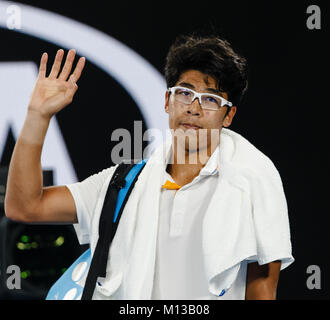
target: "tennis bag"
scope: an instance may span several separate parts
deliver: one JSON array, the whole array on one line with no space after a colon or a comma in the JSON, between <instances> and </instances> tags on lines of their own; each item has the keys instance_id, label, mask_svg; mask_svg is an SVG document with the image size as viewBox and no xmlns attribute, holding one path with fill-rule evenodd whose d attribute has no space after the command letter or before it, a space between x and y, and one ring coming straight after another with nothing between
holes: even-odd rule
<instances>
[{"instance_id":1,"label":"tennis bag","mask_svg":"<svg viewBox=\"0 0 330 320\"><path fill-rule=\"evenodd\" d=\"M93 257L90 249L86 250L65 272L54 284L50 289L45 300L91 300L95 289L96 282L98 277L106 277L106 270L110 245L115 234L123 210L130 194L140 173L147 160L143 160L136 164L123 162L118 165L110 181L105 198L99 221L99 236Z\"/></svg>"}]
</instances>

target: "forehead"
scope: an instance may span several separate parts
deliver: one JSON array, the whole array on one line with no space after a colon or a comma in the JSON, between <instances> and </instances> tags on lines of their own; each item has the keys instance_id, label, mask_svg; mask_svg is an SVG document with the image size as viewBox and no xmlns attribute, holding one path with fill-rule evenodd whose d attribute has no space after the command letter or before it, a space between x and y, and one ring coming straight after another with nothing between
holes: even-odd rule
<instances>
[{"instance_id":1,"label":"forehead","mask_svg":"<svg viewBox=\"0 0 330 320\"><path fill-rule=\"evenodd\" d=\"M177 83L183 82L187 82L199 87L207 87L217 89L217 80L213 77L209 75L203 73L197 70L190 70L186 71L181 74Z\"/></svg>"}]
</instances>

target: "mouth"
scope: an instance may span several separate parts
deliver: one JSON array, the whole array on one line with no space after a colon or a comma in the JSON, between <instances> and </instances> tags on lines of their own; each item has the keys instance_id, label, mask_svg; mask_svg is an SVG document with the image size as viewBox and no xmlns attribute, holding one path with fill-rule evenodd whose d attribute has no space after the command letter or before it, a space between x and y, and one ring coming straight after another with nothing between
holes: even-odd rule
<instances>
[{"instance_id":1,"label":"mouth","mask_svg":"<svg viewBox=\"0 0 330 320\"><path fill-rule=\"evenodd\" d=\"M180 123L180 125L188 129L190 129L197 130L203 128L195 124L189 123Z\"/></svg>"}]
</instances>

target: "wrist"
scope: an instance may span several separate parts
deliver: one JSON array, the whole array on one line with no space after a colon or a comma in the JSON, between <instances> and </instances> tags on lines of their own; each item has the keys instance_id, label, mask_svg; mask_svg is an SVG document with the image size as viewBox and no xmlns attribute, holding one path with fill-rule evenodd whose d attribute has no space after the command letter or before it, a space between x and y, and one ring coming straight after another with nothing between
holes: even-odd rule
<instances>
[{"instance_id":1,"label":"wrist","mask_svg":"<svg viewBox=\"0 0 330 320\"><path fill-rule=\"evenodd\" d=\"M38 110L33 108L34 107L29 106L28 108L26 117L32 120L35 120L40 121L45 123L49 123L51 119L52 116L48 115L45 114Z\"/></svg>"},{"instance_id":2,"label":"wrist","mask_svg":"<svg viewBox=\"0 0 330 320\"><path fill-rule=\"evenodd\" d=\"M19 139L21 141L29 144L33 144L42 145L49 126L50 120L52 118L42 115L39 111L33 110L28 110L26 116L25 120Z\"/></svg>"}]
</instances>

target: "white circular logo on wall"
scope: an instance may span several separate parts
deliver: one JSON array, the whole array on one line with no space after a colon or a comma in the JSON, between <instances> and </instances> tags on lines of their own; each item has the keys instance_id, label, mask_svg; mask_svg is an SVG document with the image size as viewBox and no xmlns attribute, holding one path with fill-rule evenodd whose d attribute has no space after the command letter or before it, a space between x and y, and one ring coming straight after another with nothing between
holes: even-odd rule
<instances>
[{"instance_id":1,"label":"white circular logo on wall","mask_svg":"<svg viewBox=\"0 0 330 320\"><path fill-rule=\"evenodd\" d=\"M147 128L156 128L162 131L165 137L168 126L165 112L161 113L157 107L164 105L164 94L166 86L163 76L149 63L142 57L119 41L104 33L89 26L58 14L30 6L8 1L0 1L0 27L34 36L52 43L66 49L74 48L80 56L84 56L91 62L110 75L124 87L138 106L146 122ZM37 75L37 66L31 62L0 62L0 69L0 125L0 157L4 147L8 126L12 129L16 137L23 124L27 103ZM55 118L53 119L48 131L43 151L42 160L43 167L55 168L54 179L54 184L65 184L75 182L77 178ZM162 141L157 141L154 146ZM21 82L16 79L22 78ZM140 80L143 74L143 81ZM11 84L16 88L12 89ZM16 28L14 19L16 18Z\"/></svg>"}]
</instances>

